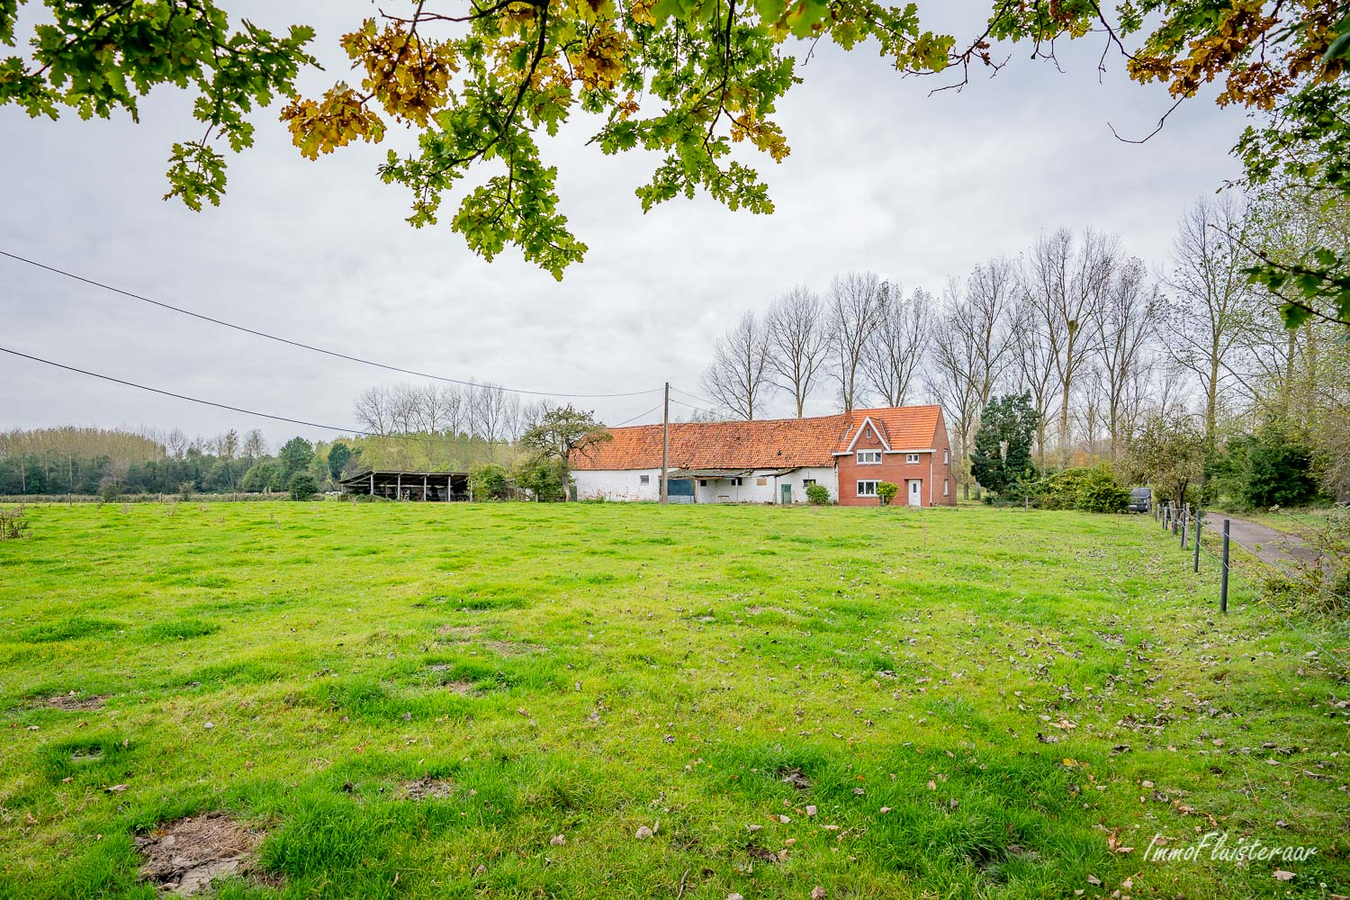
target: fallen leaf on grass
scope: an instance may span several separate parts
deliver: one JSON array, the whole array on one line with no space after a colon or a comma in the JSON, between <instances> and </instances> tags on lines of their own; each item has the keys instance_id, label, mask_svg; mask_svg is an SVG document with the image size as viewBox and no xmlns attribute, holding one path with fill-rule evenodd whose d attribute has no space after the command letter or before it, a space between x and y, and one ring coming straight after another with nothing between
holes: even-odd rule
<instances>
[{"instance_id":1,"label":"fallen leaf on grass","mask_svg":"<svg viewBox=\"0 0 1350 900\"><path fill-rule=\"evenodd\" d=\"M1277 880L1284 881L1290 881L1295 877L1295 873L1283 870L1276 869L1272 874Z\"/></svg>"}]
</instances>

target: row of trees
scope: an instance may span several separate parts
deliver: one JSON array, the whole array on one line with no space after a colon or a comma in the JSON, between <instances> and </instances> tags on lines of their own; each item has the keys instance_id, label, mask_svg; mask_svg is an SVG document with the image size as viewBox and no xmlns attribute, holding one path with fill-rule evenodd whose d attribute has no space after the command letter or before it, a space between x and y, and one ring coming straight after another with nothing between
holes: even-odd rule
<instances>
[{"instance_id":1,"label":"row of trees","mask_svg":"<svg viewBox=\"0 0 1350 900\"><path fill-rule=\"evenodd\" d=\"M358 424L365 430L379 436L419 434L471 438L490 444L514 442L540 409L522 403L519 395L492 383L461 385L437 383L372 387L361 394L356 401L354 411Z\"/></svg>"},{"instance_id":2,"label":"row of trees","mask_svg":"<svg viewBox=\"0 0 1350 900\"><path fill-rule=\"evenodd\" d=\"M920 289L907 297L901 289L871 273L852 273L836 277L826 297L804 287L795 288L775 301L762 317L749 312L716 344L714 360L701 381L705 390L731 417L749 419L763 416L770 396L780 391L789 395L798 417L803 416L807 400L830 384L846 411L875 395L890 405L902 405L916 392L916 376L931 329L932 298Z\"/></svg>"},{"instance_id":3,"label":"row of trees","mask_svg":"<svg viewBox=\"0 0 1350 900\"><path fill-rule=\"evenodd\" d=\"M272 454L260 431L254 430L242 435L234 429L212 436L186 437L179 429L165 433L79 428L58 428L0 433L0 495L133 494L168 493L172 494L288 491L295 476L303 473L313 481L317 490L329 486L348 467L359 460L360 450L340 441L316 446L300 436L290 439Z\"/></svg>"},{"instance_id":4,"label":"row of trees","mask_svg":"<svg viewBox=\"0 0 1350 900\"><path fill-rule=\"evenodd\" d=\"M1283 299L1252 283L1249 274L1258 253L1295 259L1309 245L1331 243L1350 248L1350 217L1344 208L1318 206L1288 186L1268 189L1245 205L1232 195L1197 203L1180 222L1169 262L1155 273L1124 250L1118 237L1094 231L1044 233L1018 257L993 257L947 284L940 301L922 290L909 293L869 272L837 276L824 296L799 287L778 299L762 316L749 313L719 341L702 386L730 417L763 417L774 394L785 394L799 417L810 397L830 391L840 408L930 402L943 406L954 441L956 475L970 496L975 437L986 409L999 394L1024 396L1035 419L1032 455L1039 471L1104 460L1118 463L1149 415L1176 419L1194 413L1211 469L1227 440L1271 428L1305 445L1328 491L1350 492L1350 403L1344 326L1319 320L1288 331L1277 314Z\"/></svg>"}]
</instances>

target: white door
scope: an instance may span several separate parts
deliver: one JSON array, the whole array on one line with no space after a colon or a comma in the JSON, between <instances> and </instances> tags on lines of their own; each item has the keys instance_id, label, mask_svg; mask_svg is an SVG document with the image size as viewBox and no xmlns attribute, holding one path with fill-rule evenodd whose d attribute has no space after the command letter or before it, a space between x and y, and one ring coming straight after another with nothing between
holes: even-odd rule
<instances>
[{"instance_id":1,"label":"white door","mask_svg":"<svg viewBox=\"0 0 1350 900\"><path fill-rule=\"evenodd\" d=\"M921 506L921 480L908 480L909 489L908 498L908 505L913 506Z\"/></svg>"}]
</instances>

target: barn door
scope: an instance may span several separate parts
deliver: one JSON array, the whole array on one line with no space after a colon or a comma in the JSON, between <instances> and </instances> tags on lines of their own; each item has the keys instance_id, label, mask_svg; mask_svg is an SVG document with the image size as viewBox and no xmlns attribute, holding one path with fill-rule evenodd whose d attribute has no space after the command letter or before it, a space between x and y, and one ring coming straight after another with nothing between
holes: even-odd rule
<instances>
[{"instance_id":1,"label":"barn door","mask_svg":"<svg viewBox=\"0 0 1350 900\"><path fill-rule=\"evenodd\" d=\"M791 505L793 501L792 496L792 486L789 484L783 484L780 486L781 502L782 505Z\"/></svg>"}]
</instances>

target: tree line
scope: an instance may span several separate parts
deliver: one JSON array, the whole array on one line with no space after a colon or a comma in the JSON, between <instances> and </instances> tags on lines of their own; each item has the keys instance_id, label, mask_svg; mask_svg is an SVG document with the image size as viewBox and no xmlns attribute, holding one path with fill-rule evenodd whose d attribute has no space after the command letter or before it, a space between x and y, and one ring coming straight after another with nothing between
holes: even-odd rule
<instances>
[{"instance_id":1,"label":"tree line","mask_svg":"<svg viewBox=\"0 0 1350 900\"><path fill-rule=\"evenodd\" d=\"M1317 319L1288 330L1278 313L1286 300L1249 279L1256 259L1296 259L1311 245L1350 247L1350 215L1344 207L1319 204L1293 186L1281 184L1245 200L1231 194L1196 202L1179 223L1169 259L1154 271L1126 250L1117 236L1093 230L1044 232L1018 256L994 256L948 282L939 298L866 272L838 275L823 294L800 286L779 297L761 314L749 312L718 341L702 387L729 418L763 418L776 394L800 417L812 397L829 396L843 411L872 405L941 404L954 442L954 470L967 498L975 481L969 465L981 419L994 398L1025 395L1034 419L1032 458L1039 471L1102 461L1122 463L1131 440L1162 418L1171 430L1195 431L1208 463L1198 482L1221 470L1218 454L1229 443L1265 433L1303 446L1325 490L1342 496L1350 492L1350 391L1345 325Z\"/></svg>"}]
</instances>

